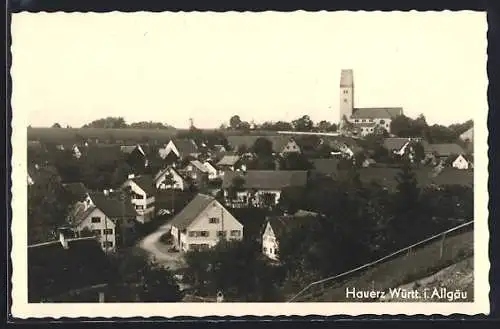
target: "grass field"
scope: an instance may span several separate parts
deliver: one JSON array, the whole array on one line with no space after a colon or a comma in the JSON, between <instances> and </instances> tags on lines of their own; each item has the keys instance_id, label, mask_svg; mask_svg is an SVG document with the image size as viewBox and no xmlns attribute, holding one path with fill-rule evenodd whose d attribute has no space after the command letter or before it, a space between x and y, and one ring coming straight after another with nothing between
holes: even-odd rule
<instances>
[{"instance_id":1,"label":"grass field","mask_svg":"<svg viewBox=\"0 0 500 329\"><path fill-rule=\"evenodd\" d=\"M441 240L434 241L420 248L415 250L410 254L405 255L392 259L351 275L340 281L327 283L322 286L315 287L310 291L306 291L303 296L297 298L297 301L310 302L338 302L373 301L370 300L346 298L346 287L351 289L354 287L359 290L369 290L386 291L390 288L394 288L414 281L432 274L442 269L473 255L474 250L473 235L473 231L467 231L456 235L447 237L444 241L443 255L440 254Z\"/></svg>"},{"instance_id":2,"label":"grass field","mask_svg":"<svg viewBox=\"0 0 500 329\"><path fill-rule=\"evenodd\" d=\"M28 140L38 140L46 142L58 142L56 143L72 142L80 137L94 139L104 140L108 139L130 141L140 141L146 138L167 141L180 132L187 132L187 129L129 129L131 128L123 129L91 128L52 128L32 127L27 130ZM235 135L276 135L276 131L253 131L249 132L228 130L223 132L226 136ZM203 129L204 132L215 132L215 129Z\"/></svg>"}]
</instances>

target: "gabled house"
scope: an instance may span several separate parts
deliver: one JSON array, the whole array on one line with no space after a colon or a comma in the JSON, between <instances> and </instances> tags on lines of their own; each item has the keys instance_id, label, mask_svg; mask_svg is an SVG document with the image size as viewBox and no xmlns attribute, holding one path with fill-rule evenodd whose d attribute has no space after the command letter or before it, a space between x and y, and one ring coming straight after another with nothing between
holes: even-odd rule
<instances>
[{"instance_id":1,"label":"gabled house","mask_svg":"<svg viewBox=\"0 0 500 329\"><path fill-rule=\"evenodd\" d=\"M329 147L331 148L334 155L339 155L346 158L351 158L357 153L363 151L363 148L359 146L355 139L353 138L341 136L334 137L327 137L323 138L324 143L328 143Z\"/></svg>"},{"instance_id":2,"label":"gabled house","mask_svg":"<svg viewBox=\"0 0 500 329\"><path fill-rule=\"evenodd\" d=\"M186 176L190 178L194 183L194 184L200 188L205 186L205 185L208 181L208 174L209 176L208 168L203 165L199 160L193 160L188 163L188 164L183 170Z\"/></svg>"},{"instance_id":3,"label":"gabled house","mask_svg":"<svg viewBox=\"0 0 500 329\"><path fill-rule=\"evenodd\" d=\"M285 145L284 144L281 148L280 155L284 156L285 155L291 153L301 153L301 149L299 145L294 138L289 138Z\"/></svg>"},{"instance_id":4,"label":"gabled house","mask_svg":"<svg viewBox=\"0 0 500 329\"><path fill-rule=\"evenodd\" d=\"M449 159L452 160L451 166L454 168L463 170L468 169L471 167L471 161L468 160L464 155L460 154L458 156L452 157L455 159Z\"/></svg>"},{"instance_id":5,"label":"gabled house","mask_svg":"<svg viewBox=\"0 0 500 329\"><path fill-rule=\"evenodd\" d=\"M121 146L120 149L123 153L127 154L127 160L132 167L137 168L142 168L147 167L149 163L147 155L143 146L142 146L138 144L137 145L127 146Z\"/></svg>"},{"instance_id":6,"label":"gabled house","mask_svg":"<svg viewBox=\"0 0 500 329\"><path fill-rule=\"evenodd\" d=\"M155 176L154 179L154 183L157 189L163 190L168 189L185 190L188 186L188 185L184 178L180 175L174 167L168 167L160 170ZM171 184L166 182L171 181Z\"/></svg>"},{"instance_id":7,"label":"gabled house","mask_svg":"<svg viewBox=\"0 0 500 329\"><path fill-rule=\"evenodd\" d=\"M131 201L136 211L136 218L138 222L143 223L149 222L155 216L155 201L156 187L153 178L148 175L137 175L131 174L126 181L122 184L122 188L126 189L131 194Z\"/></svg>"},{"instance_id":8,"label":"gabled house","mask_svg":"<svg viewBox=\"0 0 500 329\"><path fill-rule=\"evenodd\" d=\"M27 246L28 303L53 302L96 302L105 300L105 293L107 285L112 282L115 274L108 258L103 251L99 243L94 237L76 238L67 238L61 232L59 240Z\"/></svg>"},{"instance_id":9,"label":"gabled house","mask_svg":"<svg viewBox=\"0 0 500 329\"><path fill-rule=\"evenodd\" d=\"M244 172L226 172L223 178L222 188L226 202L235 206L246 206L253 204L254 206L267 207L275 205L279 200L282 190L287 187L302 187L306 185L308 176L307 171L292 171L258 170L251 170Z\"/></svg>"},{"instance_id":10,"label":"gabled house","mask_svg":"<svg viewBox=\"0 0 500 329\"><path fill-rule=\"evenodd\" d=\"M208 179L211 180L217 179L219 176L217 168L209 161L206 161L202 164L207 168L208 172Z\"/></svg>"},{"instance_id":11,"label":"gabled house","mask_svg":"<svg viewBox=\"0 0 500 329\"><path fill-rule=\"evenodd\" d=\"M223 173L223 172L230 171L236 171L241 163L240 158L238 155L225 155L217 163L216 166L219 171Z\"/></svg>"},{"instance_id":12,"label":"gabled house","mask_svg":"<svg viewBox=\"0 0 500 329\"><path fill-rule=\"evenodd\" d=\"M177 214L171 222L171 234L173 238L175 246L182 251L188 251L206 249L215 246L221 239L234 240L241 240L243 237L243 225L221 204L214 198L210 196L202 194L198 194L182 211Z\"/></svg>"},{"instance_id":13,"label":"gabled house","mask_svg":"<svg viewBox=\"0 0 500 329\"><path fill-rule=\"evenodd\" d=\"M103 250L107 252L115 252L119 246L128 246L132 239L135 229L135 225L136 213L129 200L125 199L122 200L119 195L110 195L110 192L107 190L103 192L90 192L84 201L77 202L73 211L68 219L74 231L79 235L83 235L87 232L93 234L100 243Z\"/></svg>"},{"instance_id":14,"label":"gabled house","mask_svg":"<svg viewBox=\"0 0 500 329\"><path fill-rule=\"evenodd\" d=\"M190 139L171 139L167 144L160 148L158 152L161 158L165 160L169 159L176 160L184 158L191 156L195 157L198 153L198 147L194 141Z\"/></svg>"},{"instance_id":15,"label":"gabled house","mask_svg":"<svg viewBox=\"0 0 500 329\"><path fill-rule=\"evenodd\" d=\"M317 219L318 215L319 214L306 212L299 215L285 216L272 216L267 218L264 227L261 239L262 247L262 253L271 260L279 261L279 245L282 238L287 232L290 229L295 226L306 225L309 221Z\"/></svg>"}]
</instances>

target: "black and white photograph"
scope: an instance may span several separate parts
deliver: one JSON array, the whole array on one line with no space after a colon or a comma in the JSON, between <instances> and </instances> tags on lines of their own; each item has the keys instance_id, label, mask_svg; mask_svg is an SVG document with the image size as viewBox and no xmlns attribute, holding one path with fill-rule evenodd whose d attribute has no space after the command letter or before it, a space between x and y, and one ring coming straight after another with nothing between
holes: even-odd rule
<instances>
[{"instance_id":1,"label":"black and white photograph","mask_svg":"<svg viewBox=\"0 0 500 329\"><path fill-rule=\"evenodd\" d=\"M16 317L147 316L398 314L476 314L489 312L487 103L486 13L477 12L341 12L185 13L17 13L12 15L12 210L13 313Z\"/></svg>"}]
</instances>

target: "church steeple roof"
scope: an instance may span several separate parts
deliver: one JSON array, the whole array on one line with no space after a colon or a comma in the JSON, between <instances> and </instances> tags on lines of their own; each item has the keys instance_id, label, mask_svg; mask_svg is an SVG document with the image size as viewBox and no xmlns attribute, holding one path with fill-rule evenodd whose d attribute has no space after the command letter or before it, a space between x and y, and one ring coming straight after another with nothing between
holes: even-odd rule
<instances>
[{"instance_id":1,"label":"church steeple roof","mask_svg":"<svg viewBox=\"0 0 500 329\"><path fill-rule=\"evenodd\" d=\"M343 69L342 71L341 69L340 86L341 87L353 87L353 70L351 69Z\"/></svg>"}]
</instances>

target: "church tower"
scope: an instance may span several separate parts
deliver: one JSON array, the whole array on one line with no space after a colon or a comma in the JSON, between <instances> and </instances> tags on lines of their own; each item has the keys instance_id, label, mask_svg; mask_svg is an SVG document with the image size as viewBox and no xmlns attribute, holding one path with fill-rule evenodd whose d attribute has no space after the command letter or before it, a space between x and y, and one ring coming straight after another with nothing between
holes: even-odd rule
<instances>
[{"instance_id":1,"label":"church tower","mask_svg":"<svg viewBox=\"0 0 500 329\"><path fill-rule=\"evenodd\" d=\"M354 106L354 92L353 73L353 69L345 69L341 71L340 84L340 105L339 110L340 114L339 121L340 125L342 126L344 115L348 120L352 114Z\"/></svg>"}]
</instances>

